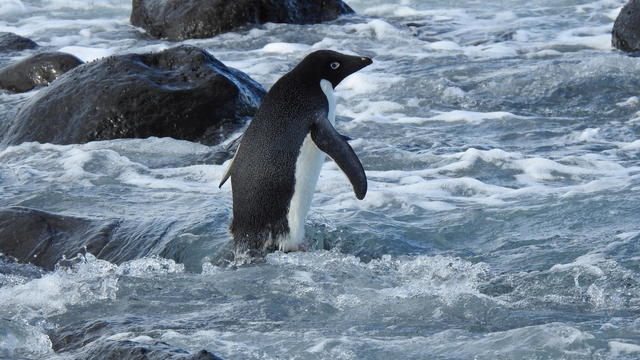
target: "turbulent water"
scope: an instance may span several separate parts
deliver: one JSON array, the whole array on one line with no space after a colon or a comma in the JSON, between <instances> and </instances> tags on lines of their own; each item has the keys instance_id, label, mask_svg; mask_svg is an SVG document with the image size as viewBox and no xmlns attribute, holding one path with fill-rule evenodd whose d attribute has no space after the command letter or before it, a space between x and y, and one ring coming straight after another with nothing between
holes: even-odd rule
<instances>
[{"instance_id":1,"label":"turbulent water","mask_svg":"<svg viewBox=\"0 0 640 360\"><path fill-rule=\"evenodd\" d=\"M624 1L513 0L507 1L350 0L358 15L319 25L269 24L207 39L184 42L205 48L226 64L243 70L267 88L309 52L326 48L372 57L375 63L344 81L337 89L337 129L355 139L352 144L368 172L369 191L364 201L357 201L346 178L331 160L324 164L307 224L307 237L316 245L308 252L270 254L263 263L233 267L218 267L215 260L230 239L227 230L231 212L230 186L216 187L226 167L207 161L219 148L165 138L118 140L66 146L30 143L0 149L0 206L24 206L57 213L100 219L125 219L142 223L160 234L152 253L120 266L89 256L76 259L76 264L50 272L4 260L0 261L0 359L85 359L100 342L122 340L150 344L160 341L192 353L204 349L228 359L640 359L640 60L611 49L610 29ZM176 44L148 38L129 24L130 0L1 0L0 29L32 38L47 50L66 51L88 61L112 54L158 51ZM6 122L35 91L19 95L0 93L0 122ZM75 341L54 350L62 334L75 333ZM18 60L0 55L0 65Z\"/></svg>"}]
</instances>

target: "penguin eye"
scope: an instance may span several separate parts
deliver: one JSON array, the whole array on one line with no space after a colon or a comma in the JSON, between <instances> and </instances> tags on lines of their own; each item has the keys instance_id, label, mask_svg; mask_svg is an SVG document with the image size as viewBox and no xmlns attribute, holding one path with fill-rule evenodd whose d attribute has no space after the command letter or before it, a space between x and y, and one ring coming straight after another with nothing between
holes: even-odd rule
<instances>
[{"instance_id":1,"label":"penguin eye","mask_svg":"<svg viewBox=\"0 0 640 360\"><path fill-rule=\"evenodd\" d=\"M335 70L339 68L340 67L340 63L338 62L332 62L330 65L331 69Z\"/></svg>"}]
</instances>

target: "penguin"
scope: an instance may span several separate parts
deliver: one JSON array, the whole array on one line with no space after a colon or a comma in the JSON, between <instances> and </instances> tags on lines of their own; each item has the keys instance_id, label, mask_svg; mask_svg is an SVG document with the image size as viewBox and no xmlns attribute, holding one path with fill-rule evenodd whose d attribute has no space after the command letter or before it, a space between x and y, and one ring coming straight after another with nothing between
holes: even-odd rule
<instances>
[{"instance_id":1,"label":"penguin","mask_svg":"<svg viewBox=\"0 0 640 360\"><path fill-rule=\"evenodd\" d=\"M266 94L255 116L242 136L237 151L220 183L220 188L230 177L233 202L233 216L230 227L236 254L258 256L277 250L285 252L303 250L304 225L321 168L327 154L335 161L351 183L357 199L362 200L367 192L367 178L361 162L348 142L349 138L340 134L335 128L335 101L333 90L346 77L371 64L372 60L366 57L352 56L329 50L319 50L308 55L292 70L280 78Z\"/></svg>"}]
</instances>

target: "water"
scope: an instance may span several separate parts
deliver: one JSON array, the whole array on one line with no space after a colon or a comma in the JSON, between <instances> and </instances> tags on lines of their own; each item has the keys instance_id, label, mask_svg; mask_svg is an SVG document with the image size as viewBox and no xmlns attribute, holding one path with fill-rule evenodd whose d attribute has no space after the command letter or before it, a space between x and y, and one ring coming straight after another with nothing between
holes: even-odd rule
<instances>
[{"instance_id":1,"label":"water","mask_svg":"<svg viewBox=\"0 0 640 360\"><path fill-rule=\"evenodd\" d=\"M337 90L338 129L355 139L352 144L367 170L370 191L364 201L357 201L346 178L332 161L324 165L307 226L307 235L316 245L312 251L269 255L264 263L234 267L214 266L229 239L230 186L216 187L226 167L209 161L219 148L170 139L118 140L66 146L33 143L0 149L0 206L25 206L58 213L101 219L123 219L140 225L140 232L158 233L157 242L136 260L117 265L89 256L78 258L73 266L46 273L31 266L0 260L0 357L14 359L85 359L106 343L127 340L147 345L160 341L191 352L206 349L227 359L633 359L640 357L640 129L640 60L610 49L610 28L624 1L483 1L353 0L348 2L360 15L327 24L307 26L272 24L186 43L204 47L228 65L241 69L268 88L310 50L328 48L372 57L375 63L344 81ZM128 24L130 0L4 0L0 6L0 29L32 38L46 49L67 51L87 61L113 54L162 50L175 44L149 38ZM6 122L34 92L20 95L0 94L0 122ZM17 59L0 54L0 65Z\"/></svg>"}]
</instances>

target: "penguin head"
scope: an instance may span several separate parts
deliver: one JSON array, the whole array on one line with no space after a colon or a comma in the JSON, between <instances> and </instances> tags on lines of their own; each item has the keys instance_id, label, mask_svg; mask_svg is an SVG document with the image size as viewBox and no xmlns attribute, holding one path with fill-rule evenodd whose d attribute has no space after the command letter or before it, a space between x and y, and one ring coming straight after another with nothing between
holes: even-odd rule
<instances>
[{"instance_id":1,"label":"penguin head","mask_svg":"<svg viewBox=\"0 0 640 360\"><path fill-rule=\"evenodd\" d=\"M329 50L319 50L307 55L293 71L303 71L306 80L311 80L319 82L324 79L332 83L334 88L346 77L371 64L372 60L366 57L352 56Z\"/></svg>"}]
</instances>

